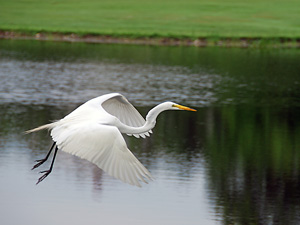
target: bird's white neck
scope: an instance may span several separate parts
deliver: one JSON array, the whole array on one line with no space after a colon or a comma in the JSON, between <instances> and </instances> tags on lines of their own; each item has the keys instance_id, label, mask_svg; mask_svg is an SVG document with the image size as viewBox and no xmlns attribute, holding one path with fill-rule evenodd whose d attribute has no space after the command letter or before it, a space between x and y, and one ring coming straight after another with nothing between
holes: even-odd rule
<instances>
[{"instance_id":1,"label":"bird's white neck","mask_svg":"<svg viewBox=\"0 0 300 225\"><path fill-rule=\"evenodd\" d=\"M140 127L133 127L122 124L118 127L121 133L134 134L140 134L148 132L152 129L153 129L156 123L156 119L159 114L164 111L167 110L164 106L164 103L162 103L151 109L148 113L146 117L146 121L144 125Z\"/></svg>"}]
</instances>

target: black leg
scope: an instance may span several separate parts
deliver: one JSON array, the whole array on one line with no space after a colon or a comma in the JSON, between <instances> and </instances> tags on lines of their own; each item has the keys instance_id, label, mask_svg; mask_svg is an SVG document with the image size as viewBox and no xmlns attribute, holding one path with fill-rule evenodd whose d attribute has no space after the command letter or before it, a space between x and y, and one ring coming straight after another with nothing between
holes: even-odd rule
<instances>
[{"instance_id":1,"label":"black leg","mask_svg":"<svg viewBox=\"0 0 300 225\"><path fill-rule=\"evenodd\" d=\"M36 184L37 184L44 180L52 171L54 163L58 149L57 145L55 148L55 150L51 164L50 168L49 169L49 170L42 171L39 173L45 173L44 175L39 178Z\"/></svg>"},{"instance_id":2,"label":"black leg","mask_svg":"<svg viewBox=\"0 0 300 225\"><path fill-rule=\"evenodd\" d=\"M37 164L33 166L32 170L38 167L44 163L45 162L46 162L50 155L56 143L54 142L49 151L44 159L36 160L36 162L39 162Z\"/></svg>"}]
</instances>

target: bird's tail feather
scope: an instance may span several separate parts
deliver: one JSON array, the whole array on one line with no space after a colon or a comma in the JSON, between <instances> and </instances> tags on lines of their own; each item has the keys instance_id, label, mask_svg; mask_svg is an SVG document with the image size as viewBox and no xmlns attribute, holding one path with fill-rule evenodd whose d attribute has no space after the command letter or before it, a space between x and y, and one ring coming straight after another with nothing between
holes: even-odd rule
<instances>
[{"instance_id":1,"label":"bird's tail feather","mask_svg":"<svg viewBox=\"0 0 300 225\"><path fill-rule=\"evenodd\" d=\"M25 131L26 134L38 131L45 129L51 130L52 129L56 126L57 121L52 123L51 123L40 126L36 128L35 128Z\"/></svg>"}]
</instances>

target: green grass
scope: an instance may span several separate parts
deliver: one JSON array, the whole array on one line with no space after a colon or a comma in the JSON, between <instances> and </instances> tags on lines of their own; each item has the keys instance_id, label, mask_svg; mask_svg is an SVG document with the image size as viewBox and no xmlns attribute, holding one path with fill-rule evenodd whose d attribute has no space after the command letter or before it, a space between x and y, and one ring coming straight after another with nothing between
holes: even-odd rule
<instances>
[{"instance_id":1,"label":"green grass","mask_svg":"<svg viewBox=\"0 0 300 225\"><path fill-rule=\"evenodd\" d=\"M161 37L184 38L238 38L242 37L255 38L290 38L294 39L300 37L300 0L253 0L249 1L239 0L232 0L228 1L220 0L129 0L39 0L0 0L0 30L10 30L26 32L55 32L68 33L139 37Z\"/></svg>"}]
</instances>

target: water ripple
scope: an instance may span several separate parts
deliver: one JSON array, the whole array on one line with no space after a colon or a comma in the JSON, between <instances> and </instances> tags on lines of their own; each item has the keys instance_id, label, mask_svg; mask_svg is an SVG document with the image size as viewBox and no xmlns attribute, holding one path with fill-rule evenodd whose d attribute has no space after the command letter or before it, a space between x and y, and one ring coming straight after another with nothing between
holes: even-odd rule
<instances>
[{"instance_id":1,"label":"water ripple","mask_svg":"<svg viewBox=\"0 0 300 225\"><path fill-rule=\"evenodd\" d=\"M173 67L133 64L93 63L47 62L20 61L14 60L2 60L0 63L0 78L2 81L0 85L0 100L4 103L40 104L50 105L79 104L91 98L110 92L119 92L125 95L134 103L140 106L150 106L165 101L169 100L196 106L200 104L209 104L215 101L214 90L214 85L221 79L219 75L203 74L194 74L184 67Z\"/></svg>"}]
</instances>

